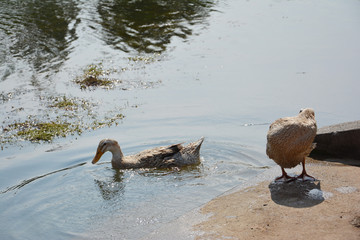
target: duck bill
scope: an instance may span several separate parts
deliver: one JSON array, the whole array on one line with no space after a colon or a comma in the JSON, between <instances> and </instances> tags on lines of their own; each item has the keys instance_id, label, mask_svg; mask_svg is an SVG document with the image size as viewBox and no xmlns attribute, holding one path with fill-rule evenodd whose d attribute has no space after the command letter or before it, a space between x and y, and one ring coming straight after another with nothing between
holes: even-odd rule
<instances>
[{"instance_id":1,"label":"duck bill","mask_svg":"<svg viewBox=\"0 0 360 240\"><path fill-rule=\"evenodd\" d=\"M97 150L96 154L92 161L92 164L94 164L98 162L101 157L104 153L100 150Z\"/></svg>"}]
</instances>

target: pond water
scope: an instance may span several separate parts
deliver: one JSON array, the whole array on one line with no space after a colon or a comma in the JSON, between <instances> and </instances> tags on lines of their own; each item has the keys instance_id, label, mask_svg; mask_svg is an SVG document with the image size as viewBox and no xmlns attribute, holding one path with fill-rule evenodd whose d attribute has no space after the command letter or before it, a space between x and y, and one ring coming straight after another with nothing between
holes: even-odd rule
<instances>
[{"instance_id":1,"label":"pond water","mask_svg":"<svg viewBox=\"0 0 360 240\"><path fill-rule=\"evenodd\" d=\"M80 111L66 117L66 121L81 122L82 134L55 139L49 143L34 143L18 139L11 144L1 141L0 162L0 239L141 239L157 229L224 192L251 179L265 169L275 165L265 154L266 134L269 124L279 117L296 115L302 107L314 107L319 127L360 118L359 96L360 58L360 1L246 1L231 0L219 2L210 0L160 1L83 1L79 0L15 1L0 0L0 67L1 137L5 136L7 126L15 122L61 119L65 113L49 108L52 97L72 97L93 103L95 107L89 111ZM109 153L105 154L97 165L90 164L98 143L102 138L114 138L119 142L125 154L131 154L152 147L196 140L202 136L206 138L201 150L202 164L177 171L149 169L129 170L115 170L111 168ZM116 80L111 89L103 88L81 89L74 81L90 64L97 64L108 71L107 77ZM93 131L87 129L91 121L100 121L119 113L126 117L115 124Z\"/></svg>"}]
</instances>

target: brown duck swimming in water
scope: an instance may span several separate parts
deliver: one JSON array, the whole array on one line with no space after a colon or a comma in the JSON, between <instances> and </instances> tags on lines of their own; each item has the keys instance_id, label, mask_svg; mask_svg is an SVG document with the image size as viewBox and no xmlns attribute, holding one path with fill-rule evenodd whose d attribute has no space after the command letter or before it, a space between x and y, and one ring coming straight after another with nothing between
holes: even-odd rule
<instances>
[{"instance_id":1,"label":"brown duck swimming in water","mask_svg":"<svg viewBox=\"0 0 360 240\"><path fill-rule=\"evenodd\" d=\"M101 140L99 144L97 149L96 154L92 162L94 164L99 161L101 157L105 152L110 151L112 154L112 167L118 169L141 168L157 168L180 167L182 166L200 164L200 147L204 140L203 136L201 139L195 142L190 143L184 147L181 143L168 146L161 147L157 147L152 149L145 150L141 152L134 155L124 156L119 145L117 141L109 139Z\"/></svg>"},{"instance_id":2,"label":"brown duck swimming in water","mask_svg":"<svg viewBox=\"0 0 360 240\"><path fill-rule=\"evenodd\" d=\"M282 170L282 176L275 179L275 181L282 180L288 181L299 178L305 180L307 179L316 180L307 174L305 168L305 159L315 147L317 145L313 141L316 135L317 129L314 110L309 108L305 109L302 109L297 116L281 118L271 124L267 136L266 154L280 166ZM287 175L284 168L292 168L298 165L300 163L302 163L303 169L302 173L297 178L293 178Z\"/></svg>"}]
</instances>

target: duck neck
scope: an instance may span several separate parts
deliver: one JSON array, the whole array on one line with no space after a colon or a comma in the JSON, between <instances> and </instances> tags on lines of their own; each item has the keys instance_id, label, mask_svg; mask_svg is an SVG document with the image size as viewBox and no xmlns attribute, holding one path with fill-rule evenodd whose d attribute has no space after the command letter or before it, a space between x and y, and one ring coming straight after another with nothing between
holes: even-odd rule
<instances>
[{"instance_id":1,"label":"duck neck","mask_svg":"<svg viewBox=\"0 0 360 240\"><path fill-rule=\"evenodd\" d=\"M117 146L117 147L111 150L112 154L112 162L111 160L113 168L120 168L122 164L122 162L124 158L124 156L121 150L120 146Z\"/></svg>"}]
</instances>

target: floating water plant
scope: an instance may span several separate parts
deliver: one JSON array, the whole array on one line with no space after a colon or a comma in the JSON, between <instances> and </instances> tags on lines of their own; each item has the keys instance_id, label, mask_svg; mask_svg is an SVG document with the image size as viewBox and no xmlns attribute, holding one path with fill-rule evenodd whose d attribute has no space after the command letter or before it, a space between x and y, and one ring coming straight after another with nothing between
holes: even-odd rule
<instances>
[{"instance_id":1,"label":"floating water plant","mask_svg":"<svg viewBox=\"0 0 360 240\"><path fill-rule=\"evenodd\" d=\"M107 78L104 76L108 76L110 73L110 71L105 71L103 68L102 64L94 65L96 64L91 64L84 70L84 74L76 79L75 78L75 83L79 84L81 89L86 89L90 87L100 87L98 86L105 87L111 87L114 83L114 81Z\"/></svg>"},{"instance_id":2,"label":"floating water plant","mask_svg":"<svg viewBox=\"0 0 360 240\"><path fill-rule=\"evenodd\" d=\"M60 96L58 97L50 97L49 100L51 102L48 107L60 109L67 111L67 112L70 111L79 113L79 111L85 110L90 111L97 105L93 103L84 99L76 98L72 97Z\"/></svg>"},{"instance_id":3,"label":"floating water plant","mask_svg":"<svg viewBox=\"0 0 360 240\"><path fill-rule=\"evenodd\" d=\"M93 130L118 124L125 116L118 112L122 109L113 109L100 115L94 109L99 105L80 98L62 96L42 98L48 102L47 107L40 115L33 116L33 115L28 116L26 121L16 121L6 125L3 121L3 126L0 127L0 146L2 150L5 145L25 140L33 142L50 142L59 137L65 137L69 135L80 134L84 131Z\"/></svg>"},{"instance_id":4,"label":"floating water plant","mask_svg":"<svg viewBox=\"0 0 360 240\"><path fill-rule=\"evenodd\" d=\"M158 61L160 54L155 54L153 55L140 56L136 56L128 57L129 62L130 61L137 62L150 63L157 61Z\"/></svg>"},{"instance_id":5,"label":"floating water plant","mask_svg":"<svg viewBox=\"0 0 360 240\"><path fill-rule=\"evenodd\" d=\"M50 142L59 137L64 137L104 127L108 127L118 125L125 116L122 114L123 108L133 107L137 107L137 105L132 106L126 105L122 107L118 105L116 106L110 104L102 105L100 99L95 102L76 97L62 95L58 96L45 95L33 100L36 107L29 103L29 108L25 106L12 106L16 101L23 97L24 92L0 92L0 103L7 106L5 112L6 118L1 118L0 133L0 148L2 149L8 145L14 144L19 145L22 141L41 142ZM144 80L143 78L134 78L131 71L143 71L147 64L160 60L160 55L154 54L124 58L126 67L119 67L105 68L102 63L89 65L84 69L82 74L71 81L76 84L82 89L87 89L94 90L97 88L114 88L118 86L120 91L132 89L140 89L152 88L161 83L161 80L155 81ZM122 76L123 80L119 80L119 73ZM27 113L33 113L29 117ZM33 93L29 91L25 93Z\"/></svg>"},{"instance_id":6,"label":"floating water plant","mask_svg":"<svg viewBox=\"0 0 360 240\"><path fill-rule=\"evenodd\" d=\"M33 142L48 141L52 141L56 137L65 137L68 133L80 132L80 129L76 126L66 123L46 122L24 121L26 122L15 123L8 126L8 130L14 130L17 132L16 135L25 140L28 140Z\"/></svg>"},{"instance_id":7,"label":"floating water plant","mask_svg":"<svg viewBox=\"0 0 360 240\"><path fill-rule=\"evenodd\" d=\"M107 117L104 119L100 121L96 120L92 123L91 129L95 130L99 128L106 127L104 126L109 126L109 127L113 125L113 124L118 125L118 121L126 117L122 114L117 114L113 117Z\"/></svg>"},{"instance_id":8,"label":"floating water plant","mask_svg":"<svg viewBox=\"0 0 360 240\"><path fill-rule=\"evenodd\" d=\"M50 105L50 107L54 107L67 110L73 110L78 108L78 105L74 99L68 98L65 96L61 97L63 98L55 98L54 100L54 104L52 105Z\"/></svg>"}]
</instances>

